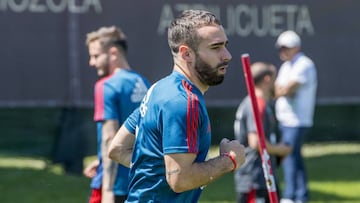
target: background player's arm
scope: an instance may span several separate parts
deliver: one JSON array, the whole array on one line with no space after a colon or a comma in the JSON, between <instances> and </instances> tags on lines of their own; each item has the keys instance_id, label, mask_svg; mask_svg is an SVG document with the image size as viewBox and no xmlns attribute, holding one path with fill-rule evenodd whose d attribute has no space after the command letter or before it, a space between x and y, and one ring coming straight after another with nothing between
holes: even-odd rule
<instances>
[{"instance_id":1,"label":"background player's arm","mask_svg":"<svg viewBox=\"0 0 360 203\"><path fill-rule=\"evenodd\" d=\"M130 167L131 159L133 150L133 146L135 141L135 135L133 134L123 125L118 131L116 135L110 145L109 150L109 157L116 162L117 162L127 167Z\"/></svg>"},{"instance_id":2,"label":"background player's arm","mask_svg":"<svg viewBox=\"0 0 360 203\"><path fill-rule=\"evenodd\" d=\"M130 167L131 160L132 158L133 148L136 137L135 135L137 126L139 122L140 114L139 108L138 108L133 111L133 112L126 120L119 130L117 132L113 140L110 145L108 153L109 157L116 162L117 162L127 167Z\"/></svg>"},{"instance_id":3,"label":"background player's arm","mask_svg":"<svg viewBox=\"0 0 360 203\"><path fill-rule=\"evenodd\" d=\"M275 86L275 96L276 98L282 96L287 96L291 97L294 96L297 90L301 85L302 84L296 81L292 81L287 85L286 86L282 86L276 83Z\"/></svg>"},{"instance_id":4,"label":"background player's arm","mask_svg":"<svg viewBox=\"0 0 360 203\"><path fill-rule=\"evenodd\" d=\"M276 144L272 144L266 140L266 147L269 154L273 155L277 155L282 157L287 155L291 152L292 148L289 146L282 143ZM250 147L254 149L259 150L258 137L259 136L255 133L248 133L248 143Z\"/></svg>"},{"instance_id":5,"label":"background player's arm","mask_svg":"<svg viewBox=\"0 0 360 203\"><path fill-rule=\"evenodd\" d=\"M233 170L234 169L234 165L230 158L226 156L221 155L215 158L208 160L204 162L195 162L196 154L192 153L179 153L177 154L167 154L164 156L165 162L166 178L168 183L174 192L178 193L197 188L208 184L217 178ZM220 144L220 153L231 153L235 159L237 164L237 168L242 165L245 160L245 153L244 148L237 140L230 141L226 139L223 139Z\"/></svg>"},{"instance_id":6,"label":"background player's arm","mask_svg":"<svg viewBox=\"0 0 360 203\"><path fill-rule=\"evenodd\" d=\"M102 202L105 203L109 202L112 203L114 202L113 186L117 172L117 164L111 160L108 156L108 150L111 142L115 135L118 128L119 128L118 121L116 120L106 120L103 122L102 133L102 143L101 147L103 163L103 170L102 191Z\"/></svg>"},{"instance_id":7,"label":"background player's arm","mask_svg":"<svg viewBox=\"0 0 360 203\"><path fill-rule=\"evenodd\" d=\"M99 160L97 159L93 161L88 165L86 167L83 171L83 173L86 177L91 178L92 178L96 175L97 169L99 165Z\"/></svg>"}]
</instances>

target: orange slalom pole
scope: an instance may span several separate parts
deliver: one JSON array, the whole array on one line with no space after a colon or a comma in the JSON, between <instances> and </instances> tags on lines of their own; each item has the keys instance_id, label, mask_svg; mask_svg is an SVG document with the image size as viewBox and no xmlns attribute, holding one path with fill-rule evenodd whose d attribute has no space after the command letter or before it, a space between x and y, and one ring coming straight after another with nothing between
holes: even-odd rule
<instances>
[{"instance_id":1,"label":"orange slalom pole","mask_svg":"<svg viewBox=\"0 0 360 203\"><path fill-rule=\"evenodd\" d=\"M268 192L269 198L271 203L278 203L278 198L276 190L276 185L275 180L272 169L271 164L270 156L267 151L265 139L264 131L258 108L257 100L255 95L254 84L250 68L250 58L249 54L242 54L241 59L243 67L244 75L246 81L247 89L249 95L252 103L253 115L255 120L258 138L260 150L260 154L262 162L262 166L264 174Z\"/></svg>"}]
</instances>

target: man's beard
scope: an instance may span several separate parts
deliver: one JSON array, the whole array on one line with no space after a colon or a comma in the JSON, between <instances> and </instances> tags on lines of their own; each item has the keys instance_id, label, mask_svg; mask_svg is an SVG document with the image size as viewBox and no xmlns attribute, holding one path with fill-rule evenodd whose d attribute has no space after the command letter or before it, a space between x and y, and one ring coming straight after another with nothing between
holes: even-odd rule
<instances>
[{"instance_id":1,"label":"man's beard","mask_svg":"<svg viewBox=\"0 0 360 203\"><path fill-rule=\"evenodd\" d=\"M101 78L105 77L109 75L110 75L109 63L107 63L99 70L98 71L98 77Z\"/></svg>"},{"instance_id":2,"label":"man's beard","mask_svg":"<svg viewBox=\"0 0 360 203\"><path fill-rule=\"evenodd\" d=\"M207 63L203 60L201 58L197 53L196 55L197 59L195 65L195 69L197 73L197 75L201 82L202 82L210 86L214 86L222 83L224 79L224 75L220 75L218 74L218 70L219 68L228 64L228 62L223 62L213 67Z\"/></svg>"}]
</instances>

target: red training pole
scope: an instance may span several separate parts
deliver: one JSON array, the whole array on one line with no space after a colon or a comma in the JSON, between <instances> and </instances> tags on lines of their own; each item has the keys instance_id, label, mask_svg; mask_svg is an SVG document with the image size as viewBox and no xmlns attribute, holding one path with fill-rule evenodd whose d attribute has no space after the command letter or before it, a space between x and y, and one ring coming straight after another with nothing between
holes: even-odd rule
<instances>
[{"instance_id":1,"label":"red training pole","mask_svg":"<svg viewBox=\"0 0 360 203\"><path fill-rule=\"evenodd\" d=\"M246 80L247 90L251 100L254 118L255 119L258 138L260 149L260 155L261 157L263 170L267 187L269 198L271 203L278 203L278 199L276 189L275 179L272 171L270 157L267 151L264 132L261 119L259 113L257 102L254 89L254 83L250 69L250 58L249 54L242 54L241 57L243 68L245 80Z\"/></svg>"}]
</instances>

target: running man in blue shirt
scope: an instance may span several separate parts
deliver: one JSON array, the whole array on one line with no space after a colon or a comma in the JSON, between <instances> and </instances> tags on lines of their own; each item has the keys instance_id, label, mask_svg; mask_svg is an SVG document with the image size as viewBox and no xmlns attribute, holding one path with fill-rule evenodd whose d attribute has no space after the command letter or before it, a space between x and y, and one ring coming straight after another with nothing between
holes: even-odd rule
<instances>
[{"instance_id":1,"label":"running man in blue shirt","mask_svg":"<svg viewBox=\"0 0 360 203\"><path fill-rule=\"evenodd\" d=\"M149 84L145 78L131 69L126 59L126 55L127 48L125 34L118 28L113 26L111 27L103 27L94 32L88 33L86 42L88 47L90 58L89 64L96 68L99 79L95 84L94 119L97 125L98 155L98 159L91 164L84 170L84 174L88 177L92 178L91 186L92 192L88 203L113 203L124 202L127 196L129 183L128 178L129 169L123 165L117 164L108 158L107 153L109 145L119 127L132 112L138 107L148 88Z\"/></svg>"},{"instance_id":2,"label":"running man in blue shirt","mask_svg":"<svg viewBox=\"0 0 360 203\"><path fill-rule=\"evenodd\" d=\"M210 86L217 85L223 81L231 56L227 48L228 40L223 28L220 23L212 13L199 10L186 10L172 22L168 30L168 41L173 57L174 63L173 72L150 87L139 108L134 111L117 133L110 147L109 156L114 160L130 168L130 182L127 202L197 202L200 196L203 187L219 177L236 169L245 161L244 148L238 141L224 138L220 144L219 156L208 160L206 158L210 146L211 136L211 127L203 96Z\"/></svg>"}]
</instances>

